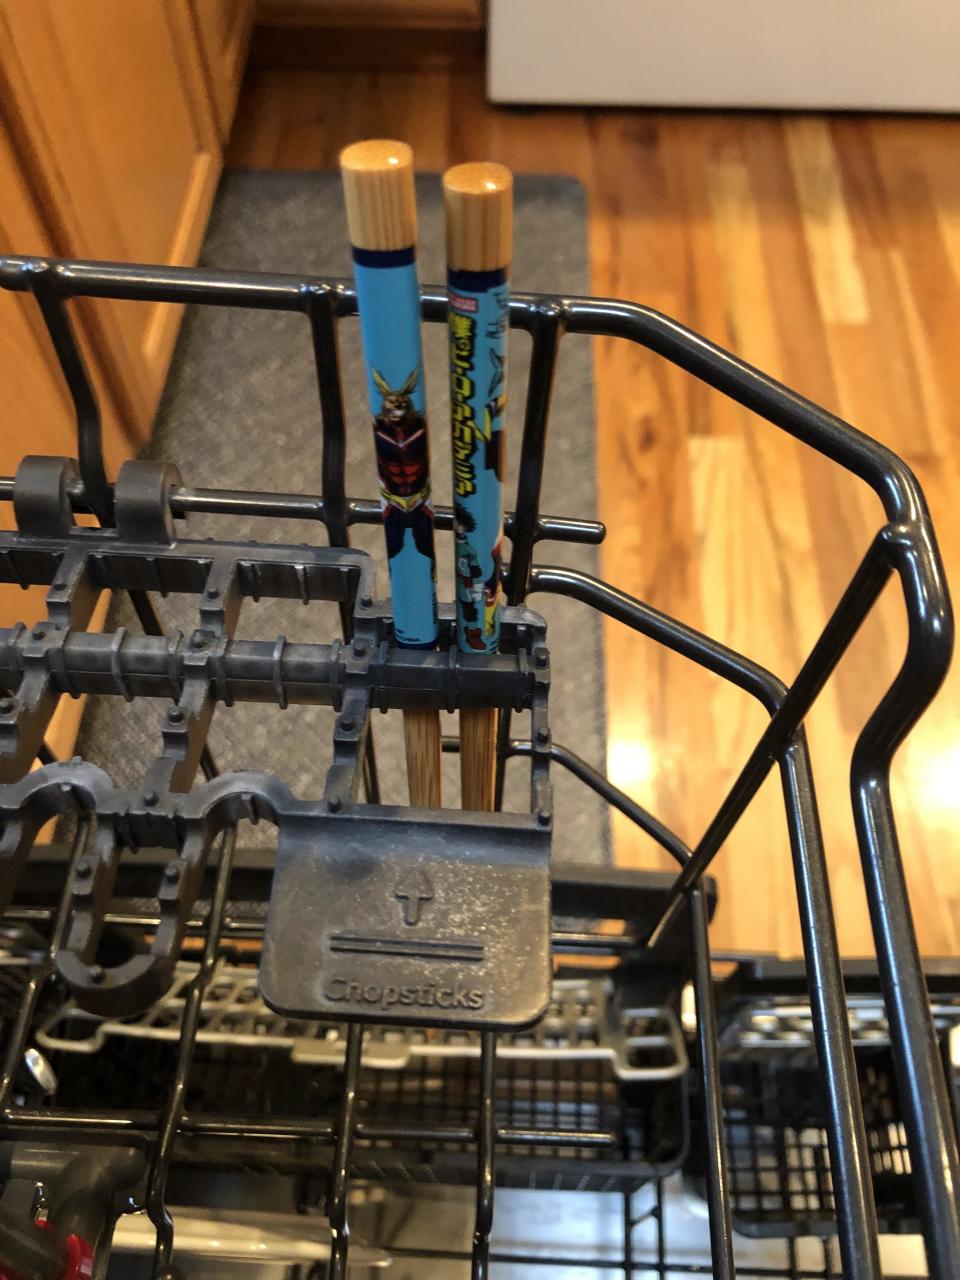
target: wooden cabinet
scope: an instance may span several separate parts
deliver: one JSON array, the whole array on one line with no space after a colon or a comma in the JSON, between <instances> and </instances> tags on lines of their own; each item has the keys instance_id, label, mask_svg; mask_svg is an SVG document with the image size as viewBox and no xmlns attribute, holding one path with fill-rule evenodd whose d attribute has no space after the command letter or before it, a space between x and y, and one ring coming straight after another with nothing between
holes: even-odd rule
<instances>
[{"instance_id":1,"label":"wooden cabinet","mask_svg":"<svg viewBox=\"0 0 960 1280\"><path fill-rule=\"evenodd\" d=\"M196 260L222 164L221 138L230 126L253 10L250 0L0 0L0 232L3 252L180 264ZM105 432L113 465L147 437L166 374L180 318L178 307L83 300L74 309L79 336L104 402ZM65 448L71 429L63 389L29 300L0 296L0 375L9 388L12 378L24 390L0 444L0 473L9 473L23 449L25 430L38 453Z\"/></svg>"},{"instance_id":2,"label":"wooden cabinet","mask_svg":"<svg viewBox=\"0 0 960 1280\"><path fill-rule=\"evenodd\" d=\"M25 171L48 224L56 252L76 257L180 263L194 260L222 166L219 139L197 36L186 0L102 0L78 5L74 0L4 0L0 6L0 62L6 82L10 121ZM81 307L133 442L147 438L180 318L176 308L105 302Z\"/></svg>"},{"instance_id":3,"label":"wooden cabinet","mask_svg":"<svg viewBox=\"0 0 960 1280\"><path fill-rule=\"evenodd\" d=\"M255 0L0 0L0 253L187 264L196 261L222 165L222 143L229 131L244 64ZM76 299L70 314L100 402L107 464L110 474L148 438L179 327L180 307ZM0 433L0 475L12 474L24 453L75 454L74 421L69 397L33 299L0 291L0 395L4 413ZM0 587L0 627L43 615L43 591ZM0 523L9 526L12 510L0 502Z\"/></svg>"},{"instance_id":4,"label":"wooden cabinet","mask_svg":"<svg viewBox=\"0 0 960 1280\"><path fill-rule=\"evenodd\" d=\"M0 111L21 177L44 235L18 237L9 247L18 252L47 251L59 256L188 264L196 259L222 165L221 143L228 131L236 101L253 12L253 0L0 0ZM121 432L129 447L147 439L180 321L179 307L98 301L77 306L83 329L116 403Z\"/></svg>"},{"instance_id":5,"label":"wooden cabinet","mask_svg":"<svg viewBox=\"0 0 960 1280\"><path fill-rule=\"evenodd\" d=\"M246 59L254 13L254 4L249 0L190 0L221 142L226 142L232 122Z\"/></svg>"},{"instance_id":6,"label":"wooden cabinet","mask_svg":"<svg viewBox=\"0 0 960 1280\"><path fill-rule=\"evenodd\" d=\"M27 296L0 291L0 385L2 389L3 418L0 433L0 474L11 475L22 457L28 453L77 454L71 399L36 305ZM0 254L11 254L26 251L42 255L53 254L53 246L20 167L9 133L0 119ZM83 324L76 326L82 351L86 357L101 409L107 467L114 472L131 450L108 384L103 375ZM0 587L0 626L18 619L29 621L43 612L43 593L38 587L23 595L17 588ZM0 527L11 527L12 509L8 503L0 503Z\"/></svg>"},{"instance_id":7,"label":"wooden cabinet","mask_svg":"<svg viewBox=\"0 0 960 1280\"><path fill-rule=\"evenodd\" d=\"M0 434L0 468L9 475L23 455L40 451L72 455L76 453L72 410L68 392L36 307L22 296L0 291L0 378L2 382L3 425ZM0 255L19 251L26 244L39 254L51 253L50 243L17 163L12 141L0 120ZM114 472L129 451L112 398L82 331L77 334L88 360L101 408L107 466ZM25 591L5 583L0 586L0 626L22 621L29 624L45 615L44 588L32 587ZM62 698L47 735L47 742L59 756L68 755L76 736L84 702ZM0 527L11 527L13 514L10 504L0 502ZM92 623L101 627L107 600L103 600Z\"/></svg>"}]
</instances>

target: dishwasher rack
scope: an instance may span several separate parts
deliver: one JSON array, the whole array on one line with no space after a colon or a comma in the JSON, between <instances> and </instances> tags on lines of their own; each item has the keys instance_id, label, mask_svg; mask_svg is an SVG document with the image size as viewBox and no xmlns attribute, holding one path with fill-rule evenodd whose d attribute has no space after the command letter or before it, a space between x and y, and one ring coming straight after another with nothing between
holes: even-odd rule
<instances>
[{"instance_id":1,"label":"dishwasher rack","mask_svg":"<svg viewBox=\"0 0 960 1280\"><path fill-rule=\"evenodd\" d=\"M0 631L0 815L0 882L23 984L8 1022L0 1093L0 1175L50 1169L53 1144L98 1153L101 1184L111 1188L97 1233L106 1250L117 1204L137 1186L156 1236L154 1275L170 1276L176 1239L165 1196L175 1161L285 1161L299 1168L326 1156L331 1276L344 1276L349 1257L348 1198L365 1143L400 1145L423 1126L363 1119L364 1022L348 1020L332 1109L304 1117L207 1119L188 1104L194 1071L207 1074L203 1013L223 965L258 958L264 924L235 913L235 900L267 900L273 866L249 864L234 842L239 819L310 823L316 832L377 807L376 761L368 725L370 707L499 705L498 780L512 755L531 762L531 812L469 817L478 849L515 849L508 871L531 867L531 902L549 886L550 764L569 770L658 841L678 863L675 875L642 879L623 936L568 925L569 915L623 918L624 881L554 876L552 921L541 917L543 955L612 958L614 986L645 995L632 1006L672 1009L689 981L696 1014L686 1041L695 1065L672 1080L694 1089L700 1177L709 1212L713 1276L734 1277L735 1168L725 1127L724 1070L707 928L711 889L704 873L774 764L781 774L804 944L810 1032L816 1050L842 1274L849 1280L880 1276L876 1194L803 720L889 578L899 578L910 628L906 661L858 739L851 762L852 800L887 1022L889 1063L909 1153L915 1209L933 1280L960 1276L958 1131L911 918L887 779L893 753L938 689L951 659L953 622L940 557L922 493L907 466L879 444L670 319L630 302L516 294L509 321L533 339L516 500L504 529L510 542L504 653L465 668L450 658L436 664L392 646L389 602L373 600L367 558L348 549L350 524L379 521L379 504L344 493L345 422L337 354L337 325L356 314L356 295L343 281L6 257L0 260L0 285L35 297L65 375L77 416L77 460L26 458L15 477L0 478L0 500L12 501L18 531L0 534L0 581L47 585L47 622ZM602 525L539 513L551 393L560 340L572 333L638 342L865 480L881 498L886 519L791 686L742 655L585 573L533 564L536 545L549 540L601 541ZM302 495L192 488L171 463L128 462L113 484L105 472L96 402L67 314L77 296L250 308L303 314L315 354L322 433L322 492ZM524 602L536 592L566 596L655 640L756 697L771 718L707 829L692 847L549 734L547 634ZM93 1105L82 1090L62 1107L41 1061L25 1084L23 1069L39 1023L49 1038L63 983L82 1007L101 1018L137 1016L164 999L191 945L197 965L148 1108ZM513 1026L534 1003L522 965L494 938L492 1009L462 1081L473 1102L425 1136L468 1152L476 1202L472 1275L488 1274L497 1169L520 1149L567 1151L579 1141L557 1111L543 1127L502 1116L510 1057L497 1055L496 1017ZM266 774L218 775L205 739L215 705L237 697L280 707L299 699L338 706L334 759L321 802L299 801ZM170 698L161 752L137 795L116 789L107 775L82 761L54 762L42 736L60 697L83 694ZM578 1136L623 1160L614 1185L625 1195L623 1270L673 1274L661 1242L656 1260L634 1257L632 1197L651 1180L662 1226L664 1173L685 1163L684 1132L630 1179L630 1161L646 1159L617 1126L630 1109L625 1091L661 1089L664 1080L625 1081L614 1071L617 1118ZM280 637L244 643L230 637L243 598L330 600L340 610L344 644L293 646ZM190 512L312 519L325 527L329 548L189 543L175 523ZM259 976L272 1005L295 1017L309 967L291 946ZM98 592L128 590L146 634L94 636L85 631ZM397 827L441 840L468 820L412 810L368 824L385 865ZM194 593L199 623L191 637L165 635L149 592ZM39 827L58 814L76 827L67 853L31 851ZM406 1021L457 1032L458 1015L432 1006ZM270 907L304 937L296 892L277 898ZM446 319L445 295L427 289L421 303L427 323ZM392 1002L375 983L359 991L376 1022ZM530 739L511 736L511 710L532 710ZM104 1049L137 1050L133 1036L106 1035ZM137 887L159 904L151 913L129 906ZM281 863L306 857L281 834ZM583 1077L574 1075L569 1097L583 1111ZM99 529L75 526L74 512L93 513ZM404 1071L426 1071L427 1056L412 1054ZM82 1055L57 1048L58 1070ZM792 1254L782 1276L806 1275ZM438 529L452 528L450 509L437 510ZM544 1090L564 1087L554 1064ZM452 1088L448 1057L439 1085ZM189 791L198 766L207 780ZM538 1256L536 1268L565 1260ZM361 776L368 806L355 797Z\"/></svg>"}]
</instances>

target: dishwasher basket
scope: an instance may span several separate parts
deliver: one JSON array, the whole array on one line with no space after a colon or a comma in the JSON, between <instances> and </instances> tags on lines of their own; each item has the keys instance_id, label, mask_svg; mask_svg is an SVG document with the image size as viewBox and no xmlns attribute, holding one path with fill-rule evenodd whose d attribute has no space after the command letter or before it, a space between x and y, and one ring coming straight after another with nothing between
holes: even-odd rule
<instances>
[{"instance_id":1,"label":"dishwasher basket","mask_svg":"<svg viewBox=\"0 0 960 1280\"><path fill-rule=\"evenodd\" d=\"M305 1236L324 1218L315 1275L420 1258L431 1268L462 1258L479 1278L492 1266L635 1275L736 1274L741 1235L785 1239L781 1261L743 1264L740 1275L879 1277L878 1230L920 1230L934 1280L960 1277L955 1038L960 982L944 974L933 1005L917 952L887 781L892 754L934 695L950 663L953 618L925 499L909 469L885 448L667 317L626 302L515 294L509 321L533 339L516 500L504 527L510 542L503 654L463 664L450 654L448 610L440 660L393 647L389 603L374 600L366 558L348 549L350 525L379 521L379 503L344 493L345 424L337 351L338 324L356 314L355 293L341 281L8 257L0 260L0 285L35 297L77 410L77 459L28 457L0 489L15 511L16 532L0 532L0 581L48 586L46 622L0 630L0 905L6 906L0 952L0 1184L0 1274L104 1275L111 1251L141 1209L156 1277L192 1273L177 1249L180 1195L201 1174L228 1196L237 1176L289 1178ZM560 340L568 333L613 337L645 346L858 476L878 493L887 517L792 685L738 653L587 574L533 564L539 542L603 540L601 524L539 513L552 385ZM300 312L315 352L322 434L322 492L291 494L191 487L171 463L132 462L107 481L94 393L69 322L67 302L81 296ZM521 875L531 904L544 905L543 955L552 957L547 1010L524 1030L519 990L530 976L492 933L449 946L443 960L469 967L487 946L496 978L483 1025L447 1007L471 989L420 987L408 1000L382 981L324 989L323 1000L369 1002L367 1019L310 1004L311 964L288 939L311 934L297 879L329 831L362 831L380 870L407 856L411 840L454 842L467 824L484 874ZM624 624L736 685L762 703L770 720L706 831L692 848L548 732L549 636L524 601L536 591L563 595ZM861 734L851 758L853 808L879 963L866 975L841 968L803 719L891 574L899 578L910 626L906 661ZM460 816L379 809L370 707L458 706L499 705L498 784L508 757L530 760L531 813ZM806 958L784 988L747 963L733 986L713 980L707 927L716 892L705 871L774 764L780 771ZM339 714L323 801L298 800L267 774L218 774L205 738L215 706L241 697L278 716L291 701L333 703ZM84 761L56 762L43 737L59 698L84 694L170 699L157 759L135 795ZM675 874L549 867L550 765L566 769L654 838L677 862ZM490 1246L495 1204L512 1189L621 1196L620 1243L594 1251ZM384 1187L473 1189L470 1241L351 1244L349 1215ZM232 638L242 600L283 596L337 604L344 643L316 645ZM330 547L188 542L175 523L189 512L317 520ZM676 1246L668 1203L679 1178L707 1205L710 1258L697 1263ZM129 591L145 634L87 632L98 592ZM198 625L191 636L165 634L150 593L195 595ZM234 845L237 821L266 817L281 827L275 887L273 858ZM72 834L67 846L32 846L50 817ZM445 321L445 295L424 291L424 320ZM530 738L512 737L511 711L531 711ZM340 930L338 947L357 953L377 942ZM413 881L403 900L428 901L432 888ZM319 861L328 869L337 855L328 834ZM74 512L93 513L98 527L77 527ZM452 511L437 509L437 529L452 528ZM815 1257L796 1236L816 1237Z\"/></svg>"}]
</instances>

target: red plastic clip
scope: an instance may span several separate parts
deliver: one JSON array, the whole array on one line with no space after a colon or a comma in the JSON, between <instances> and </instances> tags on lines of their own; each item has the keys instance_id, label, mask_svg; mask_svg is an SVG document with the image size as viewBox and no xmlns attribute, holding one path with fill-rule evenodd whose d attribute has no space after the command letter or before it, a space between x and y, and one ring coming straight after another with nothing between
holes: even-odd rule
<instances>
[{"instance_id":1,"label":"red plastic clip","mask_svg":"<svg viewBox=\"0 0 960 1280\"><path fill-rule=\"evenodd\" d=\"M92 1247L87 1241L75 1234L70 1234L65 1241L65 1245L67 1252L67 1264L63 1273L61 1280L88 1280L92 1273L94 1260Z\"/></svg>"},{"instance_id":2,"label":"red plastic clip","mask_svg":"<svg viewBox=\"0 0 960 1280\"><path fill-rule=\"evenodd\" d=\"M66 1264L61 1276L61 1280L88 1280L92 1273L94 1257L92 1245L76 1234L71 1234L63 1241L66 1254ZM0 1280L21 1280L18 1276L0 1266ZM42 1230L50 1230L50 1222L41 1219L34 1223L36 1228Z\"/></svg>"}]
</instances>

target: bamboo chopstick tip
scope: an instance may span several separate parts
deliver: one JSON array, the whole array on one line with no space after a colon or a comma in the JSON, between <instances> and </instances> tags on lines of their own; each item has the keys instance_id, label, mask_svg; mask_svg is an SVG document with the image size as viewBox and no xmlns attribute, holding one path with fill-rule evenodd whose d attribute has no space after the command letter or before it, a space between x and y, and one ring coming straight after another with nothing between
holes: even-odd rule
<instances>
[{"instance_id":1,"label":"bamboo chopstick tip","mask_svg":"<svg viewBox=\"0 0 960 1280\"><path fill-rule=\"evenodd\" d=\"M413 168L413 152L408 143L394 139L367 139L348 145L340 152L339 161L341 170L346 175L402 173Z\"/></svg>"},{"instance_id":2,"label":"bamboo chopstick tip","mask_svg":"<svg viewBox=\"0 0 960 1280\"><path fill-rule=\"evenodd\" d=\"M454 198L478 199L489 199L509 197L513 187L513 174L506 166L493 162L470 162L454 166L446 171L443 176L443 186L447 195Z\"/></svg>"},{"instance_id":3,"label":"bamboo chopstick tip","mask_svg":"<svg viewBox=\"0 0 960 1280\"><path fill-rule=\"evenodd\" d=\"M393 139L369 139L348 145L341 151L339 159L350 240L359 249L387 251L407 248L416 243L417 229L412 148L407 143Z\"/></svg>"},{"instance_id":4,"label":"bamboo chopstick tip","mask_svg":"<svg viewBox=\"0 0 960 1280\"><path fill-rule=\"evenodd\" d=\"M499 270L508 267L511 255L513 175L505 166L490 162L476 162L454 166L443 175L448 267L454 270L481 271Z\"/></svg>"}]
</instances>

